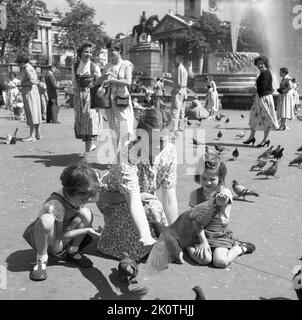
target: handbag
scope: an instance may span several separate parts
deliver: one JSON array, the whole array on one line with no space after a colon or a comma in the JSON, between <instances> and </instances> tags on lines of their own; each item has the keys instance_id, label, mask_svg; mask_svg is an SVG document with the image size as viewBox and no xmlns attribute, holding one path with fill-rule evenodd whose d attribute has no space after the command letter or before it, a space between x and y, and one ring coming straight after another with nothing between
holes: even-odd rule
<instances>
[{"instance_id":1,"label":"handbag","mask_svg":"<svg viewBox=\"0 0 302 320\"><path fill-rule=\"evenodd\" d=\"M91 97L91 109L102 108L111 108L110 95L110 90L109 86L98 85L90 89Z\"/></svg>"}]
</instances>

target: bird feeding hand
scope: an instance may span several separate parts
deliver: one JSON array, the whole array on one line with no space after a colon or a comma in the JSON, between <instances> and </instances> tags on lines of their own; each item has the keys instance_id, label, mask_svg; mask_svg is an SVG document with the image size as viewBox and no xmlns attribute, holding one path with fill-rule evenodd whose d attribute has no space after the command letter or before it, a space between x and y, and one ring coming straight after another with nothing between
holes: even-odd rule
<instances>
[{"instance_id":1,"label":"bird feeding hand","mask_svg":"<svg viewBox=\"0 0 302 320\"><path fill-rule=\"evenodd\" d=\"M218 193L216 196L216 204L220 206L224 206L227 205L227 204L229 200L228 196L227 195L222 193Z\"/></svg>"}]
</instances>

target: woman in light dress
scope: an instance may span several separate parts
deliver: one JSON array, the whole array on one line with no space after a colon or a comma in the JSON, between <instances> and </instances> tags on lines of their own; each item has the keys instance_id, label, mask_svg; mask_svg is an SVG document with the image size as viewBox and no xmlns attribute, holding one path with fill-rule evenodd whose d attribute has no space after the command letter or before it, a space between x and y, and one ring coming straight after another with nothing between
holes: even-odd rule
<instances>
[{"instance_id":1,"label":"woman in light dress","mask_svg":"<svg viewBox=\"0 0 302 320\"><path fill-rule=\"evenodd\" d=\"M289 75L287 74L289 73L287 67L282 67L284 68L280 68L280 70L279 74L282 78L279 89L277 90L279 93L277 105L277 117L280 122L279 130L284 130L289 129L286 125L286 119L290 120L294 118L294 102L293 87L291 79Z\"/></svg>"}]
</instances>

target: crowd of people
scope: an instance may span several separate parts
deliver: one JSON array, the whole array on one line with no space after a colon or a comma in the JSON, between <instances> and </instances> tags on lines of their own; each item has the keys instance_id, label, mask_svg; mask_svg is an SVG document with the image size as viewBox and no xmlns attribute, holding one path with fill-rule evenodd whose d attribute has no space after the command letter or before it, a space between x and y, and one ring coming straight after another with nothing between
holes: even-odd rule
<instances>
[{"instance_id":1,"label":"crowd of people","mask_svg":"<svg viewBox=\"0 0 302 320\"><path fill-rule=\"evenodd\" d=\"M84 162L66 167L60 176L62 188L52 193L43 204L36 220L25 229L24 237L37 254L36 263L30 273L30 278L37 281L46 279L48 256L65 258L81 267L92 267L92 262L83 253L83 249L96 237L98 251L115 259L121 259L126 251L132 259L138 261L147 256L156 242L156 231L150 225L155 221L164 226L171 226L179 217L176 194L177 178L177 153L175 145L171 141L171 137L184 130L184 119L213 119L220 108L216 83L211 75L206 75L206 97L204 105L196 94L190 106L186 107L188 73L184 66L182 55L175 55L175 70L171 95L171 109L166 108L164 101L165 92L164 79L157 77L152 94L147 93L142 106L136 98L131 99L130 89L134 64L122 58L123 47L120 41L112 41L108 43L109 61L102 70L91 60L93 45L85 42L77 51L77 59L72 69L72 80L74 91L74 130L76 139L81 139L85 144L85 153L93 152L96 148L95 142L104 130L104 115L107 120L115 150L115 160L103 176ZM195 262L201 265L213 263L216 267L225 268L241 255L253 253L256 248L253 243L235 238L228 228L233 201L231 191L224 185L228 167L221 157L213 152L206 152L198 161L194 178L199 187L191 192L188 202L189 212L203 215L207 213L211 215L209 223L196 230L190 244L183 248ZM293 118L299 104L298 85L295 79L291 79L287 67L280 68L281 79L276 113L273 96L272 77L267 57L259 56L254 62L259 71L256 84L253 104L250 113L250 136L243 144L255 143L256 131L264 131L264 136L258 147L270 144L268 138L271 130L286 130L286 120ZM23 141L34 141L41 138L40 127L43 119L50 123L58 123L57 84L52 67L48 68L47 74L39 79L27 56L23 54L18 56L17 61L21 70L20 81L12 73L8 88L8 101L12 105L21 91L27 123L30 129L29 136ZM94 202L105 219L101 234L92 228L93 214L86 205ZM212 199L212 204L206 209L199 205ZM135 110L142 110L135 122ZM162 191L161 201L156 194L158 190ZM181 254L178 261L184 262Z\"/></svg>"}]
</instances>

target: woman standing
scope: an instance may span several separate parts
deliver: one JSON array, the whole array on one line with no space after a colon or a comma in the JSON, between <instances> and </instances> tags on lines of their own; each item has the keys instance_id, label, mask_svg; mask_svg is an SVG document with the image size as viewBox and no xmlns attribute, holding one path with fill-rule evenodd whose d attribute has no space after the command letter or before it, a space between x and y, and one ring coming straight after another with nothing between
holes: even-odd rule
<instances>
[{"instance_id":1,"label":"woman standing","mask_svg":"<svg viewBox=\"0 0 302 320\"><path fill-rule=\"evenodd\" d=\"M206 98L205 106L209 113L209 118L214 118L214 113L218 111L219 107L219 101L218 94L215 82L214 83L213 79L211 75L209 75L205 77L205 79L207 83L207 88L206 86L207 91Z\"/></svg>"},{"instance_id":2,"label":"woman standing","mask_svg":"<svg viewBox=\"0 0 302 320\"><path fill-rule=\"evenodd\" d=\"M39 91L37 86L38 82L36 71L33 67L29 62L29 58L26 53L22 53L17 56L16 62L19 66L21 70L21 90L23 98L24 108L26 116L27 123L30 128L30 132L29 137L22 140L25 142L33 142L41 138L40 131L40 125L42 124L41 105ZM34 130L36 132L34 135Z\"/></svg>"},{"instance_id":3,"label":"woman standing","mask_svg":"<svg viewBox=\"0 0 302 320\"><path fill-rule=\"evenodd\" d=\"M169 134L171 123L171 115L163 110L155 108L150 108L145 111L140 120L136 133L137 139L131 142L119 153L116 164L112 165L108 173L102 177L100 199L97 205L104 217L104 227L98 245L98 250L107 255L117 258L123 258L123 252L127 252L131 258L138 261L146 255L149 249L139 241L140 237L133 221L133 216L146 217L148 221L156 220L165 225L173 223L178 215L178 206L176 196L176 173L177 169L176 148L169 140ZM162 192L162 204L154 193L161 188Z\"/></svg>"},{"instance_id":4,"label":"woman standing","mask_svg":"<svg viewBox=\"0 0 302 320\"><path fill-rule=\"evenodd\" d=\"M280 120L280 125L279 130L285 130L289 128L285 126L286 119L290 119L290 120L294 118L294 102L293 87L290 76L288 74L288 69L284 67L279 69L280 70L279 74L282 79L280 83L280 86L278 90L277 90L279 93L277 105L277 119Z\"/></svg>"},{"instance_id":5,"label":"woman standing","mask_svg":"<svg viewBox=\"0 0 302 320\"><path fill-rule=\"evenodd\" d=\"M123 51L123 46L121 42L115 41L116 42L111 42L106 46L109 50L109 59L112 61L104 67L102 74L107 76L109 78L103 82L104 84L108 83L110 87L111 108L105 109L106 115L110 129L115 133L117 141L117 146L121 148L128 143L133 134L134 118L134 114L129 88L131 86L132 80L133 65L130 61L122 59L121 55Z\"/></svg>"},{"instance_id":6,"label":"woman standing","mask_svg":"<svg viewBox=\"0 0 302 320\"><path fill-rule=\"evenodd\" d=\"M92 43L85 43L77 50L78 58L72 69L72 79L74 90L74 101L75 123L75 137L85 142L85 152L89 152L95 150L96 146L92 143L101 132L103 122L102 121L102 115L100 109L94 109L91 103L91 98L90 89L96 85L97 85L97 81L101 75L100 68L90 60L92 55Z\"/></svg>"},{"instance_id":7,"label":"woman standing","mask_svg":"<svg viewBox=\"0 0 302 320\"><path fill-rule=\"evenodd\" d=\"M255 134L257 130L264 131L264 135L263 139L260 144L257 145L257 147L262 147L270 144L270 140L267 140L271 129L278 129L278 123L275 111L274 101L272 95L273 91L272 82L272 75L269 69L269 63L267 58L263 56L259 56L254 59L254 63L257 67L259 69L260 73L256 81L256 91L254 100L253 105L250 112L250 117L249 124L251 131L249 139L243 142L245 144L255 143Z\"/></svg>"}]
</instances>

